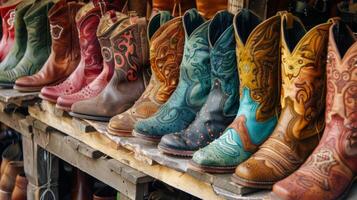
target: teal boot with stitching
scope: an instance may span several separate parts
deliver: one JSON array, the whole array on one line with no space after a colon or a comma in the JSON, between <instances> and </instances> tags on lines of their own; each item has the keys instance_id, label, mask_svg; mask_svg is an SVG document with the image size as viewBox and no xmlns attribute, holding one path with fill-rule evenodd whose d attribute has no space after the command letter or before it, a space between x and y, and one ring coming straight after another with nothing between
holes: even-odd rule
<instances>
[{"instance_id":1,"label":"teal boot with stitching","mask_svg":"<svg viewBox=\"0 0 357 200\"><path fill-rule=\"evenodd\" d=\"M205 22L203 17L198 13L196 9L190 9L183 15L183 24L185 31L185 41L183 59L180 68L180 72L179 83L175 91L166 103L151 117L137 122L133 132L134 136L140 137L151 141L158 142L163 135L180 131L186 128L195 118L197 113L206 101L211 86L210 73L209 45L208 40L208 26L210 21Z\"/></svg>"}]
</instances>

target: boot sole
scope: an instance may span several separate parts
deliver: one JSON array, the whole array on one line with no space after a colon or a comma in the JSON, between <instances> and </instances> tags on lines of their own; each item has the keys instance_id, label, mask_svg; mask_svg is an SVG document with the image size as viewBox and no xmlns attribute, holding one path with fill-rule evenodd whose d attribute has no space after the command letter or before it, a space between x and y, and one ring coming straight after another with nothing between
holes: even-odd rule
<instances>
[{"instance_id":1,"label":"boot sole","mask_svg":"<svg viewBox=\"0 0 357 200\"><path fill-rule=\"evenodd\" d=\"M161 152L165 154L177 156L184 157L192 157L192 155L193 155L195 151L191 151L179 150L172 149L163 145L160 145L159 143L158 148L160 151Z\"/></svg>"},{"instance_id":2,"label":"boot sole","mask_svg":"<svg viewBox=\"0 0 357 200\"><path fill-rule=\"evenodd\" d=\"M40 92L43 87L42 86L40 87L23 87L15 85L14 85L13 89L14 87L14 89L19 91L20 92Z\"/></svg>"},{"instance_id":3,"label":"boot sole","mask_svg":"<svg viewBox=\"0 0 357 200\"><path fill-rule=\"evenodd\" d=\"M45 96L40 93L39 96L40 98L46 101L48 101L55 104L57 103L57 99L52 99Z\"/></svg>"},{"instance_id":4,"label":"boot sole","mask_svg":"<svg viewBox=\"0 0 357 200\"><path fill-rule=\"evenodd\" d=\"M66 107L56 104L56 106L55 107L62 110L67 111L65 112L70 112L71 111L71 107Z\"/></svg>"},{"instance_id":5,"label":"boot sole","mask_svg":"<svg viewBox=\"0 0 357 200\"><path fill-rule=\"evenodd\" d=\"M109 134L114 136L125 137L133 137L132 132L128 132L116 130L111 128L107 126L107 128L106 129Z\"/></svg>"},{"instance_id":6,"label":"boot sole","mask_svg":"<svg viewBox=\"0 0 357 200\"><path fill-rule=\"evenodd\" d=\"M151 142L158 143L160 142L161 138L162 137L152 137L136 132L138 131L133 130L133 133L132 131L133 136L146 140Z\"/></svg>"},{"instance_id":7,"label":"boot sole","mask_svg":"<svg viewBox=\"0 0 357 200\"><path fill-rule=\"evenodd\" d=\"M6 89L13 89L14 85L14 83L8 83L0 82L0 87Z\"/></svg>"},{"instance_id":8,"label":"boot sole","mask_svg":"<svg viewBox=\"0 0 357 200\"><path fill-rule=\"evenodd\" d=\"M108 122L111 118L112 117L104 117L89 115L82 114L73 112L69 112L69 114L70 116L82 119L92 120L104 122Z\"/></svg>"},{"instance_id":9,"label":"boot sole","mask_svg":"<svg viewBox=\"0 0 357 200\"><path fill-rule=\"evenodd\" d=\"M236 170L234 169L238 166L223 167L219 167L207 166L201 165L196 163L191 160L189 162L189 167L197 171L209 173L220 174L227 174L232 173Z\"/></svg>"},{"instance_id":10,"label":"boot sole","mask_svg":"<svg viewBox=\"0 0 357 200\"><path fill-rule=\"evenodd\" d=\"M233 174L231 178L232 182L236 183L236 184L252 188L265 189L272 189L273 185L277 182L259 182L247 180L239 177L235 174Z\"/></svg>"}]
</instances>

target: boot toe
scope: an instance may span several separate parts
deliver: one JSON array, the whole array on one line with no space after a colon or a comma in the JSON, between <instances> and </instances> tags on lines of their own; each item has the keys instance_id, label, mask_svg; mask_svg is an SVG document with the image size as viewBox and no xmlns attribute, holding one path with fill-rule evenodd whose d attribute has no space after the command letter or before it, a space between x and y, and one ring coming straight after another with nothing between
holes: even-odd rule
<instances>
[{"instance_id":1,"label":"boot toe","mask_svg":"<svg viewBox=\"0 0 357 200\"><path fill-rule=\"evenodd\" d=\"M41 89L41 94L44 98L49 100L52 101L56 102L59 96L59 94L56 88L51 86L47 87L45 87Z\"/></svg>"},{"instance_id":2,"label":"boot toe","mask_svg":"<svg viewBox=\"0 0 357 200\"><path fill-rule=\"evenodd\" d=\"M108 126L109 129L115 132L130 132L133 130L135 122L133 120L126 112L121 114L120 114L112 118L109 123Z\"/></svg>"},{"instance_id":3,"label":"boot toe","mask_svg":"<svg viewBox=\"0 0 357 200\"><path fill-rule=\"evenodd\" d=\"M268 167L264 160L257 160L253 158L251 158L246 161L242 163L237 167L235 171L235 175L239 180L239 184L247 185L257 187L261 186L269 188L276 182L277 177L278 177L270 167Z\"/></svg>"},{"instance_id":4,"label":"boot toe","mask_svg":"<svg viewBox=\"0 0 357 200\"><path fill-rule=\"evenodd\" d=\"M184 138L181 137L180 133L175 133L171 134L165 135L161 138L159 145L160 146L166 149L177 150L181 150L186 151L191 150L188 146Z\"/></svg>"}]
</instances>

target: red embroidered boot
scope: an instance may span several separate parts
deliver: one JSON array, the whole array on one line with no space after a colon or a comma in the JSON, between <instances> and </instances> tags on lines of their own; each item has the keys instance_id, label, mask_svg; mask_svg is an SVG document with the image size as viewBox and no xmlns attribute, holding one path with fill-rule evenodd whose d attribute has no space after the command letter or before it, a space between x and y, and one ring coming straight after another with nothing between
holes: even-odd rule
<instances>
[{"instance_id":1,"label":"red embroidered boot","mask_svg":"<svg viewBox=\"0 0 357 200\"><path fill-rule=\"evenodd\" d=\"M15 9L17 5L22 1L20 0L16 0L18 1L14 1L8 2L4 4L0 7L0 12L2 20L2 32L3 34L0 43L0 62L4 59L11 49L14 43L15 31L14 25L15 15Z\"/></svg>"},{"instance_id":2,"label":"red embroidered boot","mask_svg":"<svg viewBox=\"0 0 357 200\"><path fill-rule=\"evenodd\" d=\"M96 79L103 71L103 60L101 53L99 42L96 35L97 28L102 15L105 11L117 8L116 6L105 2L90 2L81 8L78 12L76 18L76 22L79 36L79 40L81 52L81 59L79 64L74 72L62 83L56 86L44 87L41 91L40 98L56 103L59 97L63 97L59 102L58 106L67 109L71 107L73 100L67 100L71 98L66 97L78 92Z\"/></svg>"}]
</instances>

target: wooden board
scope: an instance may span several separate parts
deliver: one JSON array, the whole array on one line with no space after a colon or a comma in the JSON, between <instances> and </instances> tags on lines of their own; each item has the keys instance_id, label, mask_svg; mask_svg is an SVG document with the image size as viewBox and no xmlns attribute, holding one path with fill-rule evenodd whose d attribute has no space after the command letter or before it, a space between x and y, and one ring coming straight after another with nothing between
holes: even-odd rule
<instances>
[{"instance_id":1,"label":"wooden board","mask_svg":"<svg viewBox=\"0 0 357 200\"><path fill-rule=\"evenodd\" d=\"M18 106L18 107L22 106L26 106L31 105L38 100L39 100L38 96L38 92L35 92L23 93L13 89L0 89L0 101L4 103L8 106Z\"/></svg>"},{"instance_id":2,"label":"wooden board","mask_svg":"<svg viewBox=\"0 0 357 200\"><path fill-rule=\"evenodd\" d=\"M181 170L162 165L155 162L150 162L147 156L138 156L131 150L119 146L105 135L95 131L87 133L82 132L75 126L73 124L72 118L67 116L61 117L54 116L54 105L48 102L44 102L40 105L29 106L29 112L31 116L76 139L84 143L93 148L101 151L116 160L142 172L152 177L172 186L202 199L231 199L239 196L239 199L249 199L249 195L241 195L242 192L250 192L253 190L244 191L243 187L230 183L229 175L213 176L217 178L198 178ZM231 187L221 183L225 180L224 182L231 185ZM182 162L188 162L184 159L181 159ZM263 199L264 195L260 197Z\"/></svg>"}]
</instances>

